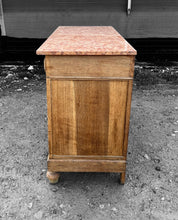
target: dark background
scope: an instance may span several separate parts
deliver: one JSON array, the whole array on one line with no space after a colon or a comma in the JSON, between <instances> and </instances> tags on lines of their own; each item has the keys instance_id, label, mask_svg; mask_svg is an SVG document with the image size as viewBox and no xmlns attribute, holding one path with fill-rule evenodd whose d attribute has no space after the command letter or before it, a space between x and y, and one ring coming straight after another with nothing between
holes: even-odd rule
<instances>
[{"instance_id":1,"label":"dark background","mask_svg":"<svg viewBox=\"0 0 178 220\"><path fill-rule=\"evenodd\" d=\"M0 15L0 22L2 22L2 14L4 18L5 32L6 30L5 36L1 36L0 41L0 53L1 59L20 59L26 57L38 59L35 55L35 51L42 43L58 26L63 25L71 26L76 25L91 25L111 25L137 49L138 53L137 59L155 59L155 56L159 58L176 59L178 52L178 1L174 0L148 0L132 0L132 7L130 15L127 14L127 0L78 0L74 1L70 0L64 0L60 1L54 0L33 0L29 1L25 0L2 0L2 9Z\"/></svg>"}]
</instances>

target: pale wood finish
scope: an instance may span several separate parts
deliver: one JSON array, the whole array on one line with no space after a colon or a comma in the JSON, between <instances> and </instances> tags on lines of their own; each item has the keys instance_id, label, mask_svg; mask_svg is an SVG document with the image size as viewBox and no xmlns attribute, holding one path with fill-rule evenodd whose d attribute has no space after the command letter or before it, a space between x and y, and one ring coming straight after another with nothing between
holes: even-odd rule
<instances>
[{"instance_id":1,"label":"pale wood finish","mask_svg":"<svg viewBox=\"0 0 178 220\"><path fill-rule=\"evenodd\" d=\"M57 172L52 172L48 170L46 174L46 177L50 180L48 181L52 184L56 184L59 180L60 174Z\"/></svg>"},{"instance_id":2,"label":"pale wood finish","mask_svg":"<svg viewBox=\"0 0 178 220\"><path fill-rule=\"evenodd\" d=\"M91 81L95 80L96 81L101 80L105 81L110 80L131 80L134 78L132 77L104 77L100 76L96 77L84 76L54 76L50 77L46 77L49 79L56 80L65 80L63 81L68 80L77 81L81 80L79 81L83 80L81 81L93 80Z\"/></svg>"},{"instance_id":3,"label":"pale wood finish","mask_svg":"<svg viewBox=\"0 0 178 220\"><path fill-rule=\"evenodd\" d=\"M133 77L133 72L132 70L133 66L134 56L46 56L45 59L45 68L47 77L60 76L76 76L74 77L80 76L84 77L88 76L92 77L96 77L100 76L105 77Z\"/></svg>"},{"instance_id":4,"label":"pale wood finish","mask_svg":"<svg viewBox=\"0 0 178 220\"><path fill-rule=\"evenodd\" d=\"M126 158L127 154L128 141L129 131L129 127L130 117L131 105L132 91L133 81L131 80L129 81L128 82L127 97L127 102L125 110L126 112L125 122L124 135L123 151L123 156L125 156Z\"/></svg>"},{"instance_id":5,"label":"pale wood finish","mask_svg":"<svg viewBox=\"0 0 178 220\"><path fill-rule=\"evenodd\" d=\"M46 87L47 103L47 107L48 115L47 113L48 121L48 138L49 154L49 158L52 158L52 128L51 121L52 123L51 108L52 108L51 103L51 83L50 79L47 78L46 81Z\"/></svg>"},{"instance_id":6,"label":"pale wood finish","mask_svg":"<svg viewBox=\"0 0 178 220\"><path fill-rule=\"evenodd\" d=\"M101 172L124 172L126 168L126 162L123 160L111 160L107 159L101 160L87 159L89 158L85 159L71 158L73 159L48 159L48 171L57 172Z\"/></svg>"},{"instance_id":7,"label":"pale wood finish","mask_svg":"<svg viewBox=\"0 0 178 220\"><path fill-rule=\"evenodd\" d=\"M125 119L126 99L128 81L110 81L109 83L110 85L109 90L110 88L109 95L110 98L109 103L109 113L108 138L108 150L107 154L110 155L123 155L123 149L124 133Z\"/></svg>"},{"instance_id":8,"label":"pale wood finish","mask_svg":"<svg viewBox=\"0 0 178 220\"><path fill-rule=\"evenodd\" d=\"M76 118L75 103L74 82L72 81L52 81L51 84L51 93L52 115L52 141L53 143L52 154L63 155L75 155L77 154L76 143Z\"/></svg>"},{"instance_id":9,"label":"pale wood finish","mask_svg":"<svg viewBox=\"0 0 178 220\"><path fill-rule=\"evenodd\" d=\"M108 115L109 111L108 106L109 99L108 88L109 86L107 81L79 81L75 82L76 105L77 125L77 155L106 155L107 151L108 127Z\"/></svg>"},{"instance_id":10,"label":"pale wood finish","mask_svg":"<svg viewBox=\"0 0 178 220\"><path fill-rule=\"evenodd\" d=\"M107 156L103 155L93 155L95 156L91 155L53 155L53 159L63 159L61 160L68 159L82 159L97 160L125 160L125 157L123 156L111 156L105 155Z\"/></svg>"},{"instance_id":11,"label":"pale wood finish","mask_svg":"<svg viewBox=\"0 0 178 220\"><path fill-rule=\"evenodd\" d=\"M125 183L125 179L126 173L124 172L123 171L120 175L120 184L124 184Z\"/></svg>"},{"instance_id":12,"label":"pale wood finish","mask_svg":"<svg viewBox=\"0 0 178 220\"><path fill-rule=\"evenodd\" d=\"M52 140L53 146L51 151L52 155L99 155L122 156L123 154L124 133L125 121L125 115L128 81L68 81L52 80L50 85L51 87L51 112L52 116L50 125L52 126Z\"/></svg>"},{"instance_id":13,"label":"pale wood finish","mask_svg":"<svg viewBox=\"0 0 178 220\"><path fill-rule=\"evenodd\" d=\"M48 171L53 172L121 172L120 181L123 185L125 181L126 162L128 139L129 125L134 64L134 56L50 56L46 56L45 61L45 67L47 75L47 93L48 115L49 158L48 159Z\"/></svg>"}]
</instances>

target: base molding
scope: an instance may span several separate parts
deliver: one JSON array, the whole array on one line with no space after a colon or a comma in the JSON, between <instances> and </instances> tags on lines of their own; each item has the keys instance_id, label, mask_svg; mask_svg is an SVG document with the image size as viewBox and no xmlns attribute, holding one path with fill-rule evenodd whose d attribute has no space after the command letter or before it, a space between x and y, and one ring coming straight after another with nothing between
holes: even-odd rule
<instances>
[{"instance_id":1,"label":"base molding","mask_svg":"<svg viewBox=\"0 0 178 220\"><path fill-rule=\"evenodd\" d=\"M126 161L124 160L115 160L114 157L111 161L111 159L107 159L106 157L102 159L82 158L83 159L75 157L74 158L70 157L72 158L68 158L48 159L47 164L48 162L48 171L55 172L113 172L124 173L126 169Z\"/></svg>"}]
</instances>

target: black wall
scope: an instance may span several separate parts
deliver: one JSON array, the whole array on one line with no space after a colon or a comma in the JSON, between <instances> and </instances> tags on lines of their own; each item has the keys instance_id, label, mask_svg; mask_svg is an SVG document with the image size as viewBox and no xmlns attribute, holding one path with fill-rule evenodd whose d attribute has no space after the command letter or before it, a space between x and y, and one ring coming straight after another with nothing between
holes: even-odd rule
<instances>
[{"instance_id":1,"label":"black wall","mask_svg":"<svg viewBox=\"0 0 178 220\"><path fill-rule=\"evenodd\" d=\"M47 38L56 27L60 25L109 25L113 26L126 38L178 38L178 0L132 0L132 10L130 15L128 16L126 12L127 6L127 0L59 0L3 0L3 6L5 25L7 36L11 37L26 38Z\"/></svg>"}]
</instances>

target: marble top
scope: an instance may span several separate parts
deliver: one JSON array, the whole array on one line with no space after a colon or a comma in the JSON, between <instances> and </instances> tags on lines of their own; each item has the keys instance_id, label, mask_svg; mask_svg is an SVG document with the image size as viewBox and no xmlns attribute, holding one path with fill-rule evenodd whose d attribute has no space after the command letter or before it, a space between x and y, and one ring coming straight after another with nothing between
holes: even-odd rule
<instances>
[{"instance_id":1,"label":"marble top","mask_svg":"<svg viewBox=\"0 0 178 220\"><path fill-rule=\"evenodd\" d=\"M41 46L36 52L39 55L136 55L137 53L135 49L111 26L59 26L49 37Z\"/></svg>"}]
</instances>

